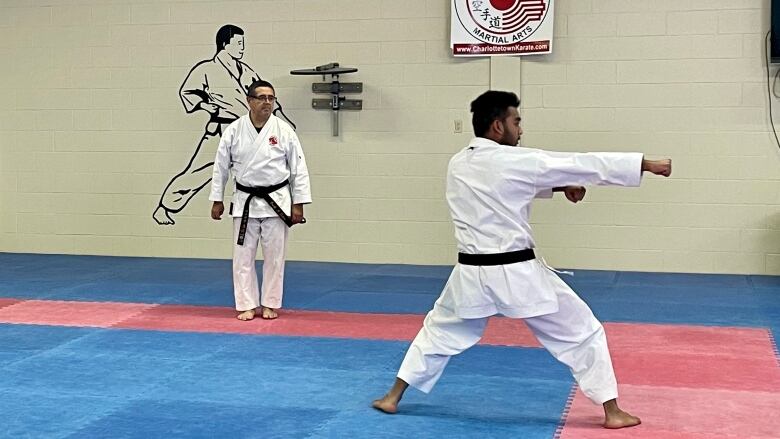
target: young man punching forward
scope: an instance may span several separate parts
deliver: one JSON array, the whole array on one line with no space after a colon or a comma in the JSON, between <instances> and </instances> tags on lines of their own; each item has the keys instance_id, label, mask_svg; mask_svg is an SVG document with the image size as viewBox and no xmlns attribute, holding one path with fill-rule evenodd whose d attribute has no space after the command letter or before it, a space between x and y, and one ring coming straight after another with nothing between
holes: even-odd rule
<instances>
[{"instance_id":1,"label":"young man punching forward","mask_svg":"<svg viewBox=\"0 0 780 439\"><path fill-rule=\"evenodd\" d=\"M373 407L387 413L396 413L401 396L410 384L427 394L437 382L450 358L473 346L480 340L490 316L500 314L512 318L522 318L539 341L556 359L569 366L580 388L589 399L605 408L605 428L619 428L639 425L640 419L620 409L617 403L617 385L603 327L588 307L543 261L536 258L529 220L530 203L537 197L549 197L558 190L574 203L583 199L586 185L639 186L643 171L668 177L671 172L671 160L646 161L641 153L565 153L518 147L521 134L518 97L510 92L487 91L471 103L475 139L451 159L448 167L446 197L454 225L459 254L458 261L444 289L405 356L393 386L385 396L373 402Z\"/></svg>"}]
</instances>

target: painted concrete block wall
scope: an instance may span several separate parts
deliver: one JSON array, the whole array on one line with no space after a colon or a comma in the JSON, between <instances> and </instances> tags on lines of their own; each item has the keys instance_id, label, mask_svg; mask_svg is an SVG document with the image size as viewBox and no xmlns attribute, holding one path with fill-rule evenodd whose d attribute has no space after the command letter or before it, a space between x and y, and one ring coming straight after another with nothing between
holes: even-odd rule
<instances>
[{"instance_id":1,"label":"painted concrete block wall","mask_svg":"<svg viewBox=\"0 0 780 439\"><path fill-rule=\"evenodd\" d=\"M561 266L649 271L752 273L778 274L780 265L780 152L770 129L764 58L764 37L769 25L769 1L676 1L589 0L557 3L555 52L552 56L524 58L522 68L525 144L566 151L644 151L650 158L673 157L673 177L669 179L645 177L641 189L593 188L582 205L573 206L562 202L538 203L533 220L539 242L551 260Z\"/></svg>"},{"instance_id":2,"label":"painted concrete block wall","mask_svg":"<svg viewBox=\"0 0 780 439\"><path fill-rule=\"evenodd\" d=\"M292 229L289 258L303 260L439 264L453 264L455 249L443 194L446 163L471 137L468 103L488 87L520 91L526 144L560 150L643 151L651 157L671 156L676 162L673 179L647 178L640 189L591 188L587 202L573 207L561 200L538 202L533 217L538 242L550 263L568 267L664 271L780 273L780 155L770 133L762 51L769 13L767 0L695 1L576 0L556 2L556 37L553 56L455 59L449 55L449 2L445 0L128 1L64 0L0 2L0 95L0 251L217 258L231 257L229 221L210 221L207 191L200 191L174 219L175 225L161 226L151 218L166 184L188 164L204 131L205 112L186 113L177 92L191 67L215 54L214 35L222 24L235 24L245 31L246 49L242 60L275 85L287 115L297 124L312 177L314 203L306 208L309 224ZM332 137L330 112L311 110L311 83L323 78L289 75L291 69L307 68L333 61L360 69L340 80L364 82L363 111L341 113L341 135ZM463 121L463 133L454 133L454 121Z\"/></svg>"}]
</instances>

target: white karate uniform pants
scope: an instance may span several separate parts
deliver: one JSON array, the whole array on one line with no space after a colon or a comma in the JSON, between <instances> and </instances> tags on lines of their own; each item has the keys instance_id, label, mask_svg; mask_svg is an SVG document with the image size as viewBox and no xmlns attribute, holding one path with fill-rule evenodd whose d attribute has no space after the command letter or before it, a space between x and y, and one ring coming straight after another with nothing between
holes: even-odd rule
<instances>
[{"instance_id":1,"label":"white karate uniform pants","mask_svg":"<svg viewBox=\"0 0 780 439\"><path fill-rule=\"evenodd\" d=\"M241 221L241 217L235 217L234 221L233 246L233 279L236 310L243 311L254 309L261 305L270 308L279 309L282 304L284 271L286 252L286 246L289 228L279 217L255 218L249 218L243 246L236 244ZM262 249L263 261L262 297L258 286L258 280L255 266L258 244L259 242Z\"/></svg>"},{"instance_id":2,"label":"white karate uniform pants","mask_svg":"<svg viewBox=\"0 0 780 439\"><path fill-rule=\"evenodd\" d=\"M558 277L553 285L559 304L559 312L523 319L541 344L559 361L568 366L583 393L597 405L617 397L617 384L603 327L586 304ZM423 326L407 352L397 376L411 386L428 393L439 379L451 356L458 354L475 345L481 338L489 318L462 319L438 301L427 315Z\"/></svg>"}]
</instances>

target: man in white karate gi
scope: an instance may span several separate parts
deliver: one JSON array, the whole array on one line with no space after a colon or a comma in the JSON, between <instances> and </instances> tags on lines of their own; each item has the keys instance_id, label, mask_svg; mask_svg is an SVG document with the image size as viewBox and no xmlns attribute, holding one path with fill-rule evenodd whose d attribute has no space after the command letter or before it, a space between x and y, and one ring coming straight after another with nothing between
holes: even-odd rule
<instances>
[{"instance_id":1,"label":"man in white karate gi","mask_svg":"<svg viewBox=\"0 0 780 439\"><path fill-rule=\"evenodd\" d=\"M646 161L641 153L564 153L517 147L521 134L518 97L512 93L489 90L471 103L474 131L476 136L465 149L454 155L448 166L446 197L454 225L459 254L458 263L403 360L394 385L385 396L373 402L373 407L387 413L395 413L405 390L410 385L426 393L430 391L440 377L451 356L461 353L479 341L490 316L498 314L513 318L522 318L539 341L556 359L569 366L581 390L595 403L603 405L605 412L604 426L608 428L630 427L640 423L640 419L621 410L617 403L617 385L603 327L585 303L540 259L536 258L529 220L530 203L537 197L551 197L553 192L562 192L574 204L584 198L586 185L639 186L643 171L665 176L671 173L671 160Z\"/></svg>"},{"instance_id":2,"label":"man in white karate gi","mask_svg":"<svg viewBox=\"0 0 780 439\"><path fill-rule=\"evenodd\" d=\"M258 80L249 85L247 100L249 112L228 126L222 135L214 161L210 199L213 203L211 213L212 219L219 220L224 212L223 198L229 172L233 172L235 187L229 213L233 218L234 235L233 274L235 302L239 320L252 320L259 307L263 319L273 319L278 317L277 309L282 305L284 270L288 229L294 224L305 222L303 205L311 202L309 175L299 139L290 125L272 114L276 99L274 87L268 81ZM262 296L259 289L255 265L258 241L261 245L264 260L263 267Z\"/></svg>"}]
</instances>

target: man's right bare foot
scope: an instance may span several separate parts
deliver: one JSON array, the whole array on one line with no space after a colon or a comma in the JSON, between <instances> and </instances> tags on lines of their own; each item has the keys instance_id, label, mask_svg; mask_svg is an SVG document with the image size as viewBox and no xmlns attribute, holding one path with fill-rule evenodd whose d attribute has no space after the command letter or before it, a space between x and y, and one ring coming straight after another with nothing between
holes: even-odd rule
<instances>
[{"instance_id":1,"label":"man's right bare foot","mask_svg":"<svg viewBox=\"0 0 780 439\"><path fill-rule=\"evenodd\" d=\"M604 428L611 429L617 429L635 426L641 424L640 418L634 416L624 411L617 406L617 401L614 399L604 403L605 417Z\"/></svg>"},{"instance_id":2,"label":"man's right bare foot","mask_svg":"<svg viewBox=\"0 0 780 439\"><path fill-rule=\"evenodd\" d=\"M641 424L640 418L633 416L626 412L621 411L621 414L611 415L607 416L604 423L604 427L608 429L618 429L622 428L631 427Z\"/></svg>"},{"instance_id":3,"label":"man's right bare foot","mask_svg":"<svg viewBox=\"0 0 780 439\"><path fill-rule=\"evenodd\" d=\"M374 408L388 414L393 414L397 413L397 408L399 400L391 397L389 395L385 395L383 398L373 401L372 406Z\"/></svg>"},{"instance_id":4,"label":"man's right bare foot","mask_svg":"<svg viewBox=\"0 0 780 439\"><path fill-rule=\"evenodd\" d=\"M248 321L254 319L255 315L255 311L256 310L252 309L250 310L244 311L239 314L238 313L237 319L243 321Z\"/></svg>"}]
</instances>

